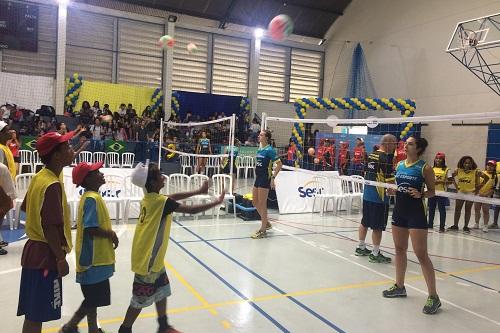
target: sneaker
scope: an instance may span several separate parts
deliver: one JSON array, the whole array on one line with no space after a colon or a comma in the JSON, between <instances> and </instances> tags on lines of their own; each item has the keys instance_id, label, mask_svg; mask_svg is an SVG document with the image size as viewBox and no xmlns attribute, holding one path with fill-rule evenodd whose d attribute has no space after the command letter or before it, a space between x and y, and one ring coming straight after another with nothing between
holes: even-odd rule
<instances>
[{"instance_id":1,"label":"sneaker","mask_svg":"<svg viewBox=\"0 0 500 333\"><path fill-rule=\"evenodd\" d=\"M271 224L269 222L266 227L266 230L271 230L273 228Z\"/></svg>"},{"instance_id":2,"label":"sneaker","mask_svg":"<svg viewBox=\"0 0 500 333\"><path fill-rule=\"evenodd\" d=\"M487 227L490 229L499 229L499 228L498 224L494 223L491 224Z\"/></svg>"},{"instance_id":3,"label":"sneaker","mask_svg":"<svg viewBox=\"0 0 500 333\"><path fill-rule=\"evenodd\" d=\"M488 226L483 226L482 231L485 233L489 232L488 231Z\"/></svg>"},{"instance_id":4,"label":"sneaker","mask_svg":"<svg viewBox=\"0 0 500 333\"><path fill-rule=\"evenodd\" d=\"M445 228L440 228L439 231L439 233L444 233L445 232Z\"/></svg>"},{"instance_id":5,"label":"sneaker","mask_svg":"<svg viewBox=\"0 0 500 333\"><path fill-rule=\"evenodd\" d=\"M459 230L458 226L453 225L447 228L449 229L446 230L451 231L457 231Z\"/></svg>"},{"instance_id":6,"label":"sneaker","mask_svg":"<svg viewBox=\"0 0 500 333\"><path fill-rule=\"evenodd\" d=\"M439 298L436 294L436 296L429 296L427 299L426 303L423 308L423 313L426 314L435 314L441 306L441 303Z\"/></svg>"},{"instance_id":7,"label":"sneaker","mask_svg":"<svg viewBox=\"0 0 500 333\"><path fill-rule=\"evenodd\" d=\"M392 259L384 256L379 252L379 254L375 256L376 255L370 254L369 257L369 262L376 263L390 263Z\"/></svg>"},{"instance_id":8,"label":"sneaker","mask_svg":"<svg viewBox=\"0 0 500 333\"><path fill-rule=\"evenodd\" d=\"M470 233L470 229L468 227L464 227L463 230L464 233Z\"/></svg>"},{"instance_id":9,"label":"sneaker","mask_svg":"<svg viewBox=\"0 0 500 333\"><path fill-rule=\"evenodd\" d=\"M78 328L71 328L66 325L65 325L60 329L59 333L79 333L79 332Z\"/></svg>"},{"instance_id":10,"label":"sneaker","mask_svg":"<svg viewBox=\"0 0 500 333\"><path fill-rule=\"evenodd\" d=\"M475 223L471 228L472 229L479 229L480 227L479 228L479 223Z\"/></svg>"},{"instance_id":11,"label":"sneaker","mask_svg":"<svg viewBox=\"0 0 500 333\"><path fill-rule=\"evenodd\" d=\"M267 235L266 231L264 231L258 230L256 233L251 236L252 239L256 239L265 238Z\"/></svg>"},{"instance_id":12,"label":"sneaker","mask_svg":"<svg viewBox=\"0 0 500 333\"><path fill-rule=\"evenodd\" d=\"M8 254L8 251L4 250L6 249L0 248L0 255L4 255Z\"/></svg>"},{"instance_id":13,"label":"sneaker","mask_svg":"<svg viewBox=\"0 0 500 333\"><path fill-rule=\"evenodd\" d=\"M1 241L0 244L0 248L3 247L5 247L9 245L10 244L4 241Z\"/></svg>"},{"instance_id":14,"label":"sneaker","mask_svg":"<svg viewBox=\"0 0 500 333\"><path fill-rule=\"evenodd\" d=\"M407 295L405 287L400 288L395 284L388 289L383 291L383 297L388 298L407 297Z\"/></svg>"},{"instance_id":15,"label":"sneaker","mask_svg":"<svg viewBox=\"0 0 500 333\"><path fill-rule=\"evenodd\" d=\"M362 249L359 247L357 247L355 251L355 255L358 256L367 256L371 254L371 250L369 250L369 249L365 247L366 248Z\"/></svg>"}]
</instances>

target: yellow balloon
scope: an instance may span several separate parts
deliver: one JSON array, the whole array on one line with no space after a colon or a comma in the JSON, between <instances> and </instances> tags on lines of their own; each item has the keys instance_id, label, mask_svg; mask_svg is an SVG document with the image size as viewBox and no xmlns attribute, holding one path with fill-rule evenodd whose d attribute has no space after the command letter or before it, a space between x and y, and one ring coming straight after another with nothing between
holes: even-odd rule
<instances>
[{"instance_id":1,"label":"yellow balloon","mask_svg":"<svg viewBox=\"0 0 500 333\"><path fill-rule=\"evenodd\" d=\"M72 99L74 96L73 92L72 94L69 94L70 99Z\"/></svg>"},{"instance_id":2,"label":"yellow balloon","mask_svg":"<svg viewBox=\"0 0 500 333\"><path fill-rule=\"evenodd\" d=\"M73 103L71 101L67 101L66 104L67 105L69 106Z\"/></svg>"},{"instance_id":3,"label":"yellow balloon","mask_svg":"<svg viewBox=\"0 0 500 333\"><path fill-rule=\"evenodd\" d=\"M405 110L405 115L408 116L412 113L408 110L406 112Z\"/></svg>"},{"instance_id":4,"label":"yellow balloon","mask_svg":"<svg viewBox=\"0 0 500 333\"><path fill-rule=\"evenodd\" d=\"M79 84L82 82L78 79L76 79L75 82L75 84Z\"/></svg>"},{"instance_id":5,"label":"yellow balloon","mask_svg":"<svg viewBox=\"0 0 500 333\"><path fill-rule=\"evenodd\" d=\"M78 79L79 75L78 73L74 73L73 76L74 79Z\"/></svg>"},{"instance_id":6,"label":"yellow balloon","mask_svg":"<svg viewBox=\"0 0 500 333\"><path fill-rule=\"evenodd\" d=\"M407 127L412 128L413 127L413 123L409 123L407 126Z\"/></svg>"},{"instance_id":7,"label":"yellow balloon","mask_svg":"<svg viewBox=\"0 0 500 333\"><path fill-rule=\"evenodd\" d=\"M404 130L400 133L404 136L408 133L406 132L408 131Z\"/></svg>"}]
</instances>

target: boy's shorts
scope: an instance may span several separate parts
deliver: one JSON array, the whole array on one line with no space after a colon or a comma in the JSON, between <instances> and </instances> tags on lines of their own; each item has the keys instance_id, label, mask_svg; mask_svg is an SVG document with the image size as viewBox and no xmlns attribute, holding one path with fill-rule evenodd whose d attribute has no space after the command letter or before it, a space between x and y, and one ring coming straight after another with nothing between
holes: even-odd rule
<instances>
[{"instance_id":1,"label":"boy's shorts","mask_svg":"<svg viewBox=\"0 0 500 333\"><path fill-rule=\"evenodd\" d=\"M20 287L17 316L24 315L26 319L35 322L44 322L61 319L62 293L62 279L58 277L58 272L41 269L30 269L22 268Z\"/></svg>"},{"instance_id":2,"label":"boy's shorts","mask_svg":"<svg viewBox=\"0 0 500 333\"><path fill-rule=\"evenodd\" d=\"M104 280L95 284L82 284L81 288L84 298L83 305L88 308L92 308L108 306L111 304L110 293L110 286L109 279Z\"/></svg>"},{"instance_id":3,"label":"boy's shorts","mask_svg":"<svg viewBox=\"0 0 500 333\"><path fill-rule=\"evenodd\" d=\"M131 307L139 309L147 307L166 298L171 295L171 290L169 280L164 267L160 272L152 273L148 275L141 275L135 274L133 286L133 293L130 305Z\"/></svg>"}]
</instances>

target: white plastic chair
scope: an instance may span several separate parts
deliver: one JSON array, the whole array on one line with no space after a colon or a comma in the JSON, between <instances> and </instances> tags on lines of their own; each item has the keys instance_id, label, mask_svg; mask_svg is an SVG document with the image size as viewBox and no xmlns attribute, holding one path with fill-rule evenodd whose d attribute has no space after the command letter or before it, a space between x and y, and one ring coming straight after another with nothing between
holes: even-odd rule
<instances>
[{"instance_id":1,"label":"white plastic chair","mask_svg":"<svg viewBox=\"0 0 500 333\"><path fill-rule=\"evenodd\" d=\"M364 177L358 175L354 175L349 178L351 178L352 192L353 200L355 201L359 201L359 209L361 212L362 208L363 201L364 181L365 181Z\"/></svg>"},{"instance_id":2,"label":"white plastic chair","mask_svg":"<svg viewBox=\"0 0 500 333\"><path fill-rule=\"evenodd\" d=\"M246 156L244 157L245 173L245 179L248 178L248 172L251 171L254 178L255 176L256 162L256 158L251 156Z\"/></svg>"},{"instance_id":3,"label":"white plastic chair","mask_svg":"<svg viewBox=\"0 0 500 333\"><path fill-rule=\"evenodd\" d=\"M168 192L169 194L183 192L187 192L189 189L190 178L187 175L178 173L174 173L169 176L169 187Z\"/></svg>"},{"instance_id":4,"label":"white plastic chair","mask_svg":"<svg viewBox=\"0 0 500 333\"><path fill-rule=\"evenodd\" d=\"M335 213L338 209L339 200L341 200L343 196L340 187L339 180L333 177L315 176L312 183L308 185L316 188L316 192L313 201L312 213L314 213L315 203L318 199L320 203L320 216L323 216L325 211L327 211L329 202L331 199L333 202L333 212Z\"/></svg>"},{"instance_id":5,"label":"white plastic chair","mask_svg":"<svg viewBox=\"0 0 500 333\"><path fill-rule=\"evenodd\" d=\"M37 150L34 150L33 153L33 160L32 169L32 173L37 173L37 169L39 166L43 168L44 164L42 163L39 155Z\"/></svg>"},{"instance_id":6,"label":"white plastic chair","mask_svg":"<svg viewBox=\"0 0 500 333\"><path fill-rule=\"evenodd\" d=\"M72 176L68 175L64 175L63 180L64 178L64 188L66 195L67 200L70 210L70 219L72 223L76 223L78 210L78 206L80 201L81 194L79 190L73 182ZM83 190L81 187L80 189L82 192Z\"/></svg>"},{"instance_id":7,"label":"white plastic chair","mask_svg":"<svg viewBox=\"0 0 500 333\"><path fill-rule=\"evenodd\" d=\"M220 171L220 158L218 157L209 157L207 162L206 169L206 174L210 176L210 172L211 168L213 170L212 175L218 174Z\"/></svg>"},{"instance_id":8,"label":"white plastic chair","mask_svg":"<svg viewBox=\"0 0 500 333\"><path fill-rule=\"evenodd\" d=\"M230 175L222 174L217 174L212 177L213 185L213 194L216 199L221 195L224 190L225 194L226 192L224 200L228 202L232 200L233 208L233 212L235 219L236 217L235 197L232 192L232 185L233 179ZM220 211L219 207L213 207L217 212L217 218L219 218ZM227 215L229 206L226 202L225 208L226 206L226 213Z\"/></svg>"},{"instance_id":9,"label":"white plastic chair","mask_svg":"<svg viewBox=\"0 0 500 333\"><path fill-rule=\"evenodd\" d=\"M189 191L193 191L197 190L202 186L205 181L209 181L209 177L205 175L199 174L194 174L189 177ZM194 203L197 202L205 202L213 198L212 197L211 195L207 193L208 194L200 194L192 197L188 200ZM197 214L195 214L195 219L197 218Z\"/></svg>"},{"instance_id":10,"label":"white plastic chair","mask_svg":"<svg viewBox=\"0 0 500 333\"><path fill-rule=\"evenodd\" d=\"M100 161L104 162L103 166L105 167L106 163L106 153L102 152L94 152L93 155L93 163L100 162Z\"/></svg>"},{"instance_id":11,"label":"white plastic chair","mask_svg":"<svg viewBox=\"0 0 500 333\"><path fill-rule=\"evenodd\" d=\"M23 166L25 166L29 167L29 172L27 173L33 173L33 156L32 151L28 150L19 150L20 161L19 166L19 174L23 174Z\"/></svg>"},{"instance_id":12,"label":"white plastic chair","mask_svg":"<svg viewBox=\"0 0 500 333\"><path fill-rule=\"evenodd\" d=\"M121 167L120 162L120 157L119 153L113 152L108 152L107 155L107 159L108 167L111 168L119 168Z\"/></svg>"},{"instance_id":13,"label":"white plastic chair","mask_svg":"<svg viewBox=\"0 0 500 333\"><path fill-rule=\"evenodd\" d=\"M339 206L340 205L344 202L346 203L346 209L348 214L351 214L353 201L359 198L359 195L353 193L353 185L352 178L349 176L340 176L342 193L342 196L339 202Z\"/></svg>"},{"instance_id":14,"label":"white plastic chair","mask_svg":"<svg viewBox=\"0 0 500 333\"><path fill-rule=\"evenodd\" d=\"M191 175L193 172L193 167L194 167L192 162L194 161L192 157L187 155L180 155L180 159L181 169L182 174L187 174L186 171L188 168Z\"/></svg>"},{"instance_id":15,"label":"white plastic chair","mask_svg":"<svg viewBox=\"0 0 500 333\"><path fill-rule=\"evenodd\" d=\"M92 152L88 151L83 151L79 153L78 157L78 161L79 163L83 162L88 163L92 163L93 161L93 156Z\"/></svg>"},{"instance_id":16,"label":"white plastic chair","mask_svg":"<svg viewBox=\"0 0 500 333\"><path fill-rule=\"evenodd\" d=\"M123 177L116 175L105 175L106 184L100 187L100 191L103 198L106 203L116 204L116 222L119 223L120 219L120 214L125 206L126 201L125 198L125 180Z\"/></svg>"},{"instance_id":17,"label":"white plastic chair","mask_svg":"<svg viewBox=\"0 0 500 333\"><path fill-rule=\"evenodd\" d=\"M122 162L121 167L124 168L133 168L134 163L135 159L135 154L133 153L127 152L122 154Z\"/></svg>"},{"instance_id":18,"label":"white plastic chair","mask_svg":"<svg viewBox=\"0 0 500 333\"><path fill-rule=\"evenodd\" d=\"M244 156L237 156L235 160L236 172L237 179L239 179L240 171L245 171L245 167L244 162L245 164Z\"/></svg>"},{"instance_id":19,"label":"white plastic chair","mask_svg":"<svg viewBox=\"0 0 500 333\"><path fill-rule=\"evenodd\" d=\"M127 176L125 179L125 191L124 198L125 202L124 215L123 219L126 224L128 222L128 218L130 211L130 207L132 203L140 203L144 197L144 193L143 189L135 185L131 182L131 176Z\"/></svg>"},{"instance_id":20,"label":"white plastic chair","mask_svg":"<svg viewBox=\"0 0 500 333\"><path fill-rule=\"evenodd\" d=\"M36 175L33 173L25 173L16 176L15 180L16 198L14 201L15 218L10 220L10 229L18 229L20 221L20 208L27 192L32 179Z\"/></svg>"},{"instance_id":21,"label":"white plastic chair","mask_svg":"<svg viewBox=\"0 0 500 333\"><path fill-rule=\"evenodd\" d=\"M170 188L169 187L170 180L169 176L165 175L163 175L164 179L165 179L164 182L165 185L164 186L160 191L161 194L166 195L168 196Z\"/></svg>"}]
</instances>

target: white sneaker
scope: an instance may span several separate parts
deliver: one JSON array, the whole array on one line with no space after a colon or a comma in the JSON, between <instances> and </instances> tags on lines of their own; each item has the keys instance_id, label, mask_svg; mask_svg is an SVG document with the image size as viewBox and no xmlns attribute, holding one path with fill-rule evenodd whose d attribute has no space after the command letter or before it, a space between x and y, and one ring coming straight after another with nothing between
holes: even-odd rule
<instances>
[{"instance_id":1,"label":"white sneaker","mask_svg":"<svg viewBox=\"0 0 500 333\"><path fill-rule=\"evenodd\" d=\"M488 232L488 226L483 226L482 231L486 233Z\"/></svg>"},{"instance_id":2,"label":"white sneaker","mask_svg":"<svg viewBox=\"0 0 500 333\"><path fill-rule=\"evenodd\" d=\"M475 225L470 228L472 229L479 229L479 224L477 223L475 224L473 224Z\"/></svg>"}]
</instances>

